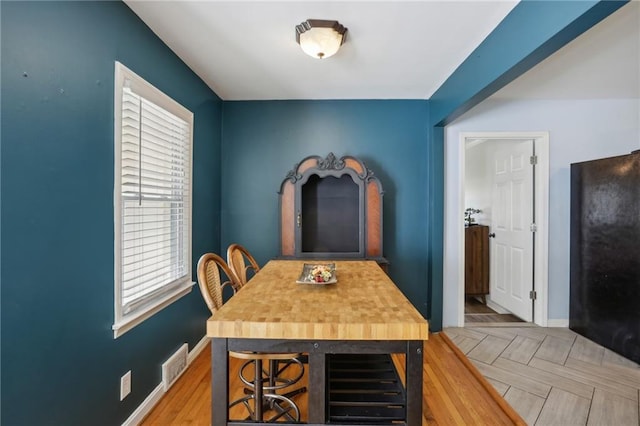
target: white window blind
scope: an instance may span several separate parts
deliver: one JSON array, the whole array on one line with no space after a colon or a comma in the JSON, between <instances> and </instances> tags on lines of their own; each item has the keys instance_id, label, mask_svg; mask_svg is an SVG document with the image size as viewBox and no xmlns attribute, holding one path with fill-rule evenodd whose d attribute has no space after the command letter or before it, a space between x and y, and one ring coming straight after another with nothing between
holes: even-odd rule
<instances>
[{"instance_id":1,"label":"white window blind","mask_svg":"<svg viewBox=\"0 0 640 426\"><path fill-rule=\"evenodd\" d=\"M143 320L173 300L169 300L191 285L191 178L192 114L120 64L116 64L116 74L120 65L122 76L116 78L116 86L120 85L116 108L116 121L121 123L115 137L119 140L116 155L117 168L115 193L116 215L116 322L114 328L116 335L121 323L129 323L131 318Z\"/></svg>"}]
</instances>

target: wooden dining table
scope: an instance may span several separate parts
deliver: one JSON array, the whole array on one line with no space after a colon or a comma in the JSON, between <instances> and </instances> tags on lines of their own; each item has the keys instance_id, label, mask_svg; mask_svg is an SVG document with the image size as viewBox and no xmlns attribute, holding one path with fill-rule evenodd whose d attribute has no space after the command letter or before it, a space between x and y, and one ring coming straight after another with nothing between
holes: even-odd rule
<instances>
[{"instance_id":1,"label":"wooden dining table","mask_svg":"<svg viewBox=\"0 0 640 426\"><path fill-rule=\"evenodd\" d=\"M207 336L211 337L212 353L212 426L233 424L228 418L229 351L296 352L308 354L308 424L327 424L327 356L331 354L405 354L406 370L405 384L406 412L405 424L411 426L422 425L422 393L423 343L428 337L428 323L375 261L361 260L271 260L239 291L207 321ZM335 263L337 282L332 284L303 284L295 282L300 278L305 263L318 264Z\"/></svg>"}]
</instances>

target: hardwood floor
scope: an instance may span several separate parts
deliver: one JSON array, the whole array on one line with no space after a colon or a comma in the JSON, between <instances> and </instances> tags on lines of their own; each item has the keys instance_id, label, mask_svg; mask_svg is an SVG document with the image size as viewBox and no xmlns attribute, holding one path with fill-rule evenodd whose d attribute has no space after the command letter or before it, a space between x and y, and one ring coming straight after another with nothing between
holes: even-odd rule
<instances>
[{"instance_id":1,"label":"hardwood floor","mask_svg":"<svg viewBox=\"0 0 640 426\"><path fill-rule=\"evenodd\" d=\"M512 407L528 425L586 425L639 426L640 366L564 328L514 327L475 327L471 328L447 328L444 333L432 334L425 345L424 384L424 412L423 425L489 425L518 423L518 418L510 419L507 414ZM146 418L142 425L209 425L211 413L210 368L210 352L208 346ZM483 374L486 380L476 380L472 373L456 355L456 351L466 354L468 363L474 364L476 374ZM397 357L393 360L403 376L403 360ZM305 418L306 401L303 397L297 400ZM235 378L237 364L230 362L231 374ZM235 383L232 398L242 392ZM448 345L446 335L450 337L454 347ZM505 398L495 400L491 393Z\"/></svg>"},{"instance_id":2,"label":"hardwood floor","mask_svg":"<svg viewBox=\"0 0 640 426\"><path fill-rule=\"evenodd\" d=\"M639 426L640 366L595 343L565 328L515 327L475 327L471 328L449 328L444 331L495 388L530 425L588 425Z\"/></svg>"},{"instance_id":3,"label":"hardwood floor","mask_svg":"<svg viewBox=\"0 0 640 426\"><path fill-rule=\"evenodd\" d=\"M489 323L524 323L521 319L511 314L500 314L479 301L475 298L470 297L465 299L465 313L464 317L465 325L468 326L478 324L486 326Z\"/></svg>"},{"instance_id":4,"label":"hardwood floor","mask_svg":"<svg viewBox=\"0 0 640 426\"><path fill-rule=\"evenodd\" d=\"M444 333L431 334L424 347L423 390L423 425L524 425L524 421L470 363ZM209 425L211 417L211 395L210 382L211 377L210 346L198 356L176 383L164 396L142 423L146 426L175 425ZM306 393L295 398L302 412L302 420L306 420ZM401 356L394 356L394 361L402 378L404 375L404 361ZM236 377L239 363L230 358L230 377ZM232 399L242 392L238 382L230 384ZM235 417L242 414L234 412L229 415Z\"/></svg>"}]
</instances>

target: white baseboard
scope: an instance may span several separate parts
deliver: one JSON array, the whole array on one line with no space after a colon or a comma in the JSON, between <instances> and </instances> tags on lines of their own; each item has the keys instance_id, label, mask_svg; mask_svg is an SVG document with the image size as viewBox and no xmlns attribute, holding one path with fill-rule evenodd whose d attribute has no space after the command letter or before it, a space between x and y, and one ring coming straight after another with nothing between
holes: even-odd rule
<instances>
[{"instance_id":1,"label":"white baseboard","mask_svg":"<svg viewBox=\"0 0 640 426\"><path fill-rule=\"evenodd\" d=\"M551 328L553 327L568 328L569 326L569 320L567 319L548 319L547 322L547 327Z\"/></svg>"},{"instance_id":2,"label":"white baseboard","mask_svg":"<svg viewBox=\"0 0 640 426\"><path fill-rule=\"evenodd\" d=\"M164 388L161 382L147 397L141 404L121 426L135 426L141 423L145 416L147 416L164 395ZM187 368L192 362L206 347L210 340L207 336L204 336L194 347L188 354L187 359Z\"/></svg>"},{"instance_id":3,"label":"white baseboard","mask_svg":"<svg viewBox=\"0 0 640 426\"><path fill-rule=\"evenodd\" d=\"M164 387L162 383L161 383L151 392L143 402L121 426L135 426L140 424L146 415L150 413L153 408L160 400L164 394Z\"/></svg>"},{"instance_id":4,"label":"white baseboard","mask_svg":"<svg viewBox=\"0 0 640 426\"><path fill-rule=\"evenodd\" d=\"M210 342L210 338L206 336L204 336L194 347L188 354L187 361L187 362L189 366L196 357L205 349Z\"/></svg>"}]
</instances>

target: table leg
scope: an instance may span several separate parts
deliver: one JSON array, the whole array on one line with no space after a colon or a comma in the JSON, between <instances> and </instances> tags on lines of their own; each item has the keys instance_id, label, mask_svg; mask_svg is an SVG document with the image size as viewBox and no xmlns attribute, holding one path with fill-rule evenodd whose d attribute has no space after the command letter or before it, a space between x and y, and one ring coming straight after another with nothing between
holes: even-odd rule
<instances>
[{"instance_id":1,"label":"table leg","mask_svg":"<svg viewBox=\"0 0 640 426\"><path fill-rule=\"evenodd\" d=\"M212 410L211 421L213 426L222 426L227 424L228 418L228 381L229 377L228 360L227 339L223 338L213 338L211 341L211 363L212 369L211 374Z\"/></svg>"},{"instance_id":2,"label":"table leg","mask_svg":"<svg viewBox=\"0 0 640 426\"><path fill-rule=\"evenodd\" d=\"M406 407L407 425L418 425L422 424L423 384L423 341L407 341L406 368L406 394L407 402Z\"/></svg>"},{"instance_id":3,"label":"table leg","mask_svg":"<svg viewBox=\"0 0 640 426\"><path fill-rule=\"evenodd\" d=\"M326 420L326 354L322 352L310 352L308 358L309 358L308 369L309 380L308 395L308 423L319 424L324 424Z\"/></svg>"}]
</instances>

